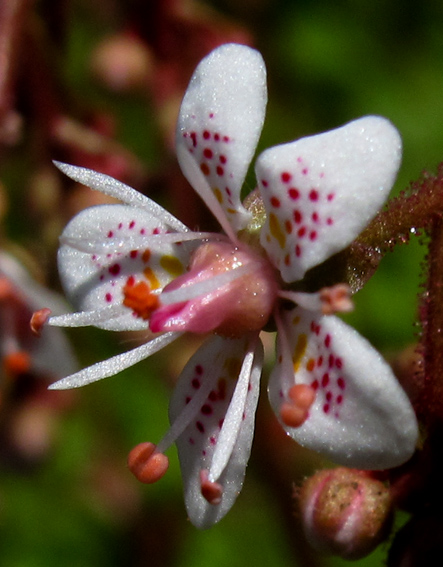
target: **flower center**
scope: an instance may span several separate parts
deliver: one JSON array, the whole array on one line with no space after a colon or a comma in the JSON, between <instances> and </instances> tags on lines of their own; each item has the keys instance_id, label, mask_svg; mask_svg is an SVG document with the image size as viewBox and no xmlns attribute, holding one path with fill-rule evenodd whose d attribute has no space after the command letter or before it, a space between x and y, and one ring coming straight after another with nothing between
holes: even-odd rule
<instances>
[{"instance_id":1,"label":"flower center","mask_svg":"<svg viewBox=\"0 0 443 567\"><path fill-rule=\"evenodd\" d=\"M246 332L262 330L269 318L277 296L278 280L274 269L266 258L260 255L247 245L238 246L225 242L209 242L201 245L192 256L188 272L180 276L167 285L159 297L162 305L151 314L150 327L153 332L168 331L185 331L198 333L213 332L230 337L240 336Z\"/></svg>"}]
</instances>

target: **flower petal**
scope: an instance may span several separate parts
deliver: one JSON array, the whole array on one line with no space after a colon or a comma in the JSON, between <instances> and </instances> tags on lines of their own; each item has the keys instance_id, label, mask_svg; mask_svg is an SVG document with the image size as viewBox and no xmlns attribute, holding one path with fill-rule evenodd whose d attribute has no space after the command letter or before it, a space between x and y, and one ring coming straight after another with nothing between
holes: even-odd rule
<instances>
[{"instance_id":1,"label":"flower petal","mask_svg":"<svg viewBox=\"0 0 443 567\"><path fill-rule=\"evenodd\" d=\"M177 440L177 444L184 483L185 501L191 522L199 528L207 528L220 520L231 508L241 489L252 443L255 413L258 397L263 355L261 343L255 338L256 347L251 346L251 338L231 339L215 336L207 341L190 360L183 371L173 395L170 408L170 419L172 424L178 420L200 388L208 388L207 398L199 407L198 412ZM209 481L220 484L223 490L220 503L215 505L208 502L202 495L200 473L209 470Z\"/></svg>"},{"instance_id":2,"label":"flower petal","mask_svg":"<svg viewBox=\"0 0 443 567\"><path fill-rule=\"evenodd\" d=\"M136 317L130 309L123 306L123 288L129 281L133 283L146 282L151 290L159 292L169 282L185 270L190 250L196 244L188 242L181 244L161 240L161 235L154 243L151 235L165 233L166 226L144 210L126 205L104 205L84 210L71 220L63 232L58 259L60 276L67 295L80 310L91 312L100 312L104 307L121 306L121 312L118 316L114 310L107 320L93 323L98 327L110 330L134 330L147 328L147 321ZM149 242L149 246L145 246L145 237Z\"/></svg>"},{"instance_id":3,"label":"flower petal","mask_svg":"<svg viewBox=\"0 0 443 567\"><path fill-rule=\"evenodd\" d=\"M227 44L216 49L199 64L191 80L182 103L177 128L177 156L184 174L225 229L230 231L223 219L227 218L236 231L245 227L251 215L241 206L240 191L263 125L267 96L265 66L260 53L244 45Z\"/></svg>"},{"instance_id":4,"label":"flower petal","mask_svg":"<svg viewBox=\"0 0 443 567\"><path fill-rule=\"evenodd\" d=\"M397 131L387 119L376 116L368 116L352 122L338 129L265 150L257 160L256 173L267 213L267 221L261 233L261 242L286 282L296 281L302 278L307 270L317 265L352 242L373 217L387 197L394 182L401 158L401 140Z\"/></svg>"},{"instance_id":5,"label":"flower petal","mask_svg":"<svg viewBox=\"0 0 443 567\"><path fill-rule=\"evenodd\" d=\"M282 404L286 401L289 389L295 384L307 384L316 390L316 397L305 422L298 428L285 427L288 433L300 444L321 453L335 462L347 466L374 470L394 467L406 461L413 454L418 433L416 418L408 398L393 374L391 369L381 356L365 339L335 316L317 316L299 307L283 315L282 334L279 328L279 358L270 378L269 393L272 406L278 415Z\"/></svg>"}]
</instances>

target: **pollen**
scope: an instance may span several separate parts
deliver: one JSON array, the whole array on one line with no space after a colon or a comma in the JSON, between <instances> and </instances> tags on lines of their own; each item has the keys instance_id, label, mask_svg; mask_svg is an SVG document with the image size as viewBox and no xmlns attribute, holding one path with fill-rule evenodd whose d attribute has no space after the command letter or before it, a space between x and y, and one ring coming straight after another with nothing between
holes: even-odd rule
<instances>
[{"instance_id":1,"label":"pollen","mask_svg":"<svg viewBox=\"0 0 443 567\"><path fill-rule=\"evenodd\" d=\"M145 282L140 282L134 285L128 282L124 287L123 292L124 296L123 305L131 309L136 315L144 320L148 320L154 310L158 308L160 304L158 296L153 294L149 285Z\"/></svg>"}]
</instances>

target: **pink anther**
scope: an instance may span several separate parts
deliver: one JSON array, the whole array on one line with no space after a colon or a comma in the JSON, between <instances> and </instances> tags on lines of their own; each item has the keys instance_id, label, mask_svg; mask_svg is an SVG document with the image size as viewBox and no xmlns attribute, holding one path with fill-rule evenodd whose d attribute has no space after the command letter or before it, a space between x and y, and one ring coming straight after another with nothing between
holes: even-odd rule
<instances>
[{"instance_id":1,"label":"pink anther","mask_svg":"<svg viewBox=\"0 0 443 567\"><path fill-rule=\"evenodd\" d=\"M309 415L309 409L315 400L316 392L312 387L304 384L298 384L293 386L292 386L288 392L289 401L282 403L280 410L280 416L284 424L290 427L299 427L305 422Z\"/></svg>"},{"instance_id":2,"label":"pink anther","mask_svg":"<svg viewBox=\"0 0 443 567\"><path fill-rule=\"evenodd\" d=\"M320 290L320 297L322 313L326 315L330 315L339 312L349 312L353 310L354 306L351 297L351 290L348 284L338 284L331 287L326 287Z\"/></svg>"},{"instance_id":3,"label":"pink anther","mask_svg":"<svg viewBox=\"0 0 443 567\"><path fill-rule=\"evenodd\" d=\"M46 323L50 316L51 312L50 308L43 308L33 313L30 322L30 326L31 330L36 336L40 336L43 327Z\"/></svg>"},{"instance_id":4,"label":"pink anther","mask_svg":"<svg viewBox=\"0 0 443 567\"><path fill-rule=\"evenodd\" d=\"M140 482L148 484L154 483L164 476L167 471L169 464L168 458L163 454L159 452L156 452L156 445L149 442L145 442L139 444L131 450L128 456L128 464L129 468L134 475Z\"/></svg>"},{"instance_id":5,"label":"pink anther","mask_svg":"<svg viewBox=\"0 0 443 567\"><path fill-rule=\"evenodd\" d=\"M221 503L223 493L223 489L222 485L216 482L211 482L208 477L208 470L203 468L200 472L201 493L203 497L207 500L209 504L213 505L217 505Z\"/></svg>"}]
</instances>

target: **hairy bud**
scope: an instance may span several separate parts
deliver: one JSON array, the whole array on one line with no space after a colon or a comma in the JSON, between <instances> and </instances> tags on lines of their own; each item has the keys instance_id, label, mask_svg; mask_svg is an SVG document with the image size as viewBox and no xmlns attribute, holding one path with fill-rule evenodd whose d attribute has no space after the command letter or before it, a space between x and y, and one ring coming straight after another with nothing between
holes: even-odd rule
<instances>
[{"instance_id":1,"label":"hairy bud","mask_svg":"<svg viewBox=\"0 0 443 567\"><path fill-rule=\"evenodd\" d=\"M306 480L298 494L298 501L302 516L303 526L308 541L319 550L337 555L350 560L358 559L370 553L386 536L390 527L391 513L391 500L389 489L381 482L368 476L368 472L343 468L319 471Z\"/></svg>"}]
</instances>

